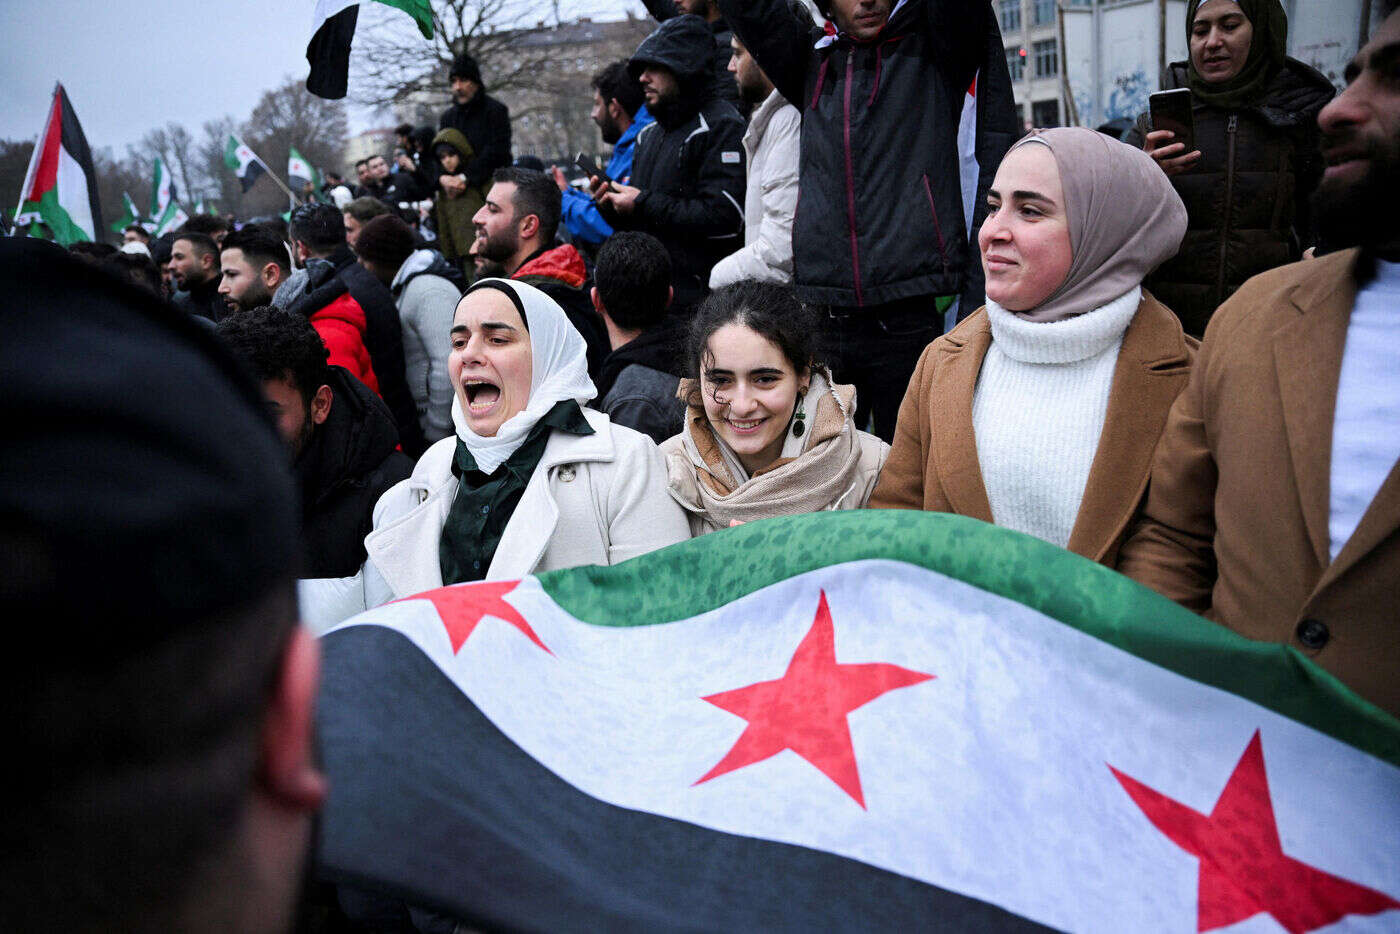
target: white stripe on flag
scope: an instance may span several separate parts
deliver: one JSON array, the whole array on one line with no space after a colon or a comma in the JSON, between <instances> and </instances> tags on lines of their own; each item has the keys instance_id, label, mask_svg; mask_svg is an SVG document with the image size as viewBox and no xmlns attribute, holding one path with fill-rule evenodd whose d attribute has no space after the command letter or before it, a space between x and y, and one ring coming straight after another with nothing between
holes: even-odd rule
<instances>
[{"instance_id":1,"label":"white stripe on flag","mask_svg":"<svg viewBox=\"0 0 1400 934\"><path fill-rule=\"evenodd\" d=\"M1015 602L923 569L893 561L858 561L790 578L687 621L635 628L582 625L556 606L534 580L526 580L508 597L553 654L546 653L509 624L487 617L455 654L434 608L426 601L409 601L372 611L413 639L505 734L542 764L587 794L614 804L736 834L826 850L980 899L1054 927L1072 930L1190 930L1197 916L1198 862L1155 828L1114 777L1109 765L1207 815L1256 730L1261 734L1277 825L1286 855L1393 896L1400 869L1394 830L1400 823L1400 770L1249 701L1151 664ZM887 663L935 676L932 680L890 691L847 715L866 808L792 750L696 784L734 746L747 723L702 698L781 677L811 628L822 590L829 600L839 664Z\"/></svg>"},{"instance_id":2,"label":"white stripe on flag","mask_svg":"<svg viewBox=\"0 0 1400 934\"><path fill-rule=\"evenodd\" d=\"M80 164L60 144L56 185L59 206L66 212L72 223L84 231L90 239L95 239L95 227L92 215L87 176Z\"/></svg>"},{"instance_id":3,"label":"white stripe on flag","mask_svg":"<svg viewBox=\"0 0 1400 934\"><path fill-rule=\"evenodd\" d=\"M347 8L358 4L359 0L317 0L313 15L312 34L314 34L326 20Z\"/></svg>"}]
</instances>

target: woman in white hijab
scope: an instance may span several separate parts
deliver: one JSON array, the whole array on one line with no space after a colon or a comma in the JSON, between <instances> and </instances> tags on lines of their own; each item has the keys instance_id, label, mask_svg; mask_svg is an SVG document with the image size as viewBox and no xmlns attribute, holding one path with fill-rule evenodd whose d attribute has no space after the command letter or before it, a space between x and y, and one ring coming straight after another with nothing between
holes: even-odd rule
<instances>
[{"instance_id":1,"label":"woman in white hijab","mask_svg":"<svg viewBox=\"0 0 1400 934\"><path fill-rule=\"evenodd\" d=\"M648 437L610 422L606 415L580 407L596 394L587 373L586 344L554 301L530 284L488 278L469 288L455 310L448 370L455 394L452 410L455 434L432 445L419 460L412 475L386 492L375 508L374 529L364 540L368 558L359 576L341 581L303 581L303 614L314 628L324 627L363 609L449 584L477 580L509 580L540 571L589 564L610 565L690 537L685 517L667 492L665 465Z\"/></svg>"},{"instance_id":2,"label":"woman in white hijab","mask_svg":"<svg viewBox=\"0 0 1400 934\"><path fill-rule=\"evenodd\" d=\"M989 213L978 240L986 279L987 305L924 350L900 409L894 444L869 505L957 513L1025 532L1111 567L1147 483L1151 457L1174 399L1185 386L1197 343L1184 335L1178 319L1140 286L1144 277L1176 252L1186 229L1186 207L1147 154L1088 129L1059 128L1035 132L1015 145L1003 160L988 196Z\"/></svg>"}]
</instances>

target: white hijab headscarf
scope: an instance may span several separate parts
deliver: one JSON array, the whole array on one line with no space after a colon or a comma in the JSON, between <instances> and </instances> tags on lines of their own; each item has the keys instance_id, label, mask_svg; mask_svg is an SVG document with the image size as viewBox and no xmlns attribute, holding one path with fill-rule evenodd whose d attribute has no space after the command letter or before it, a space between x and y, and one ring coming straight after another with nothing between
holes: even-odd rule
<instances>
[{"instance_id":1,"label":"white hijab headscarf","mask_svg":"<svg viewBox=\"0 0 1400 934\"><path fill-rule=\"evenodd\" d=\"M510 296L525 323L532 349L532 370L530 391L526 407L503 423L493 437L481 437L468 427L455 386L452 407L452 417L457 436L467 447L482 472L490 475L520 447L535 424L559 402L572 399L582 406L594 398L596 390L588 375L584 340L555 301L530 284L504 279L483 279L472 285L462 299L482 288L490 288Z\"/></svg>"}]
</instances>

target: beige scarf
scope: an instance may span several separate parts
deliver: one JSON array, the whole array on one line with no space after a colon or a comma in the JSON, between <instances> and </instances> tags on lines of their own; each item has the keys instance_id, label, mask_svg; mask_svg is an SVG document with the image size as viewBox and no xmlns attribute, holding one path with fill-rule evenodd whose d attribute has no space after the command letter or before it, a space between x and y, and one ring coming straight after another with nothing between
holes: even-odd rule
<instances>
[{"instance_id":1,"label":"beige scarf","mask_svg":"<svg viewBox=\"0 0 1400 934\"><path fill-rule=\"evenodd\" d=\"M737 458L714 433L702 405L689 405L682 435L684 450L689 462L688 476L676 476L676 465L672 465L672 493L688 511L702 515L717 528L726 528L735 520L746 522L779 516L861 506L864 480L859 469L861 454L859 434L852 422L855 406L855 387L831 384L827 373L815 371L810 382L805 404L811 427L804 438L794 438L789 428L781 457L748 478ZM698 396L693 380L682 380L679 396L688 401Z\"/></svg>"}]
</instances>

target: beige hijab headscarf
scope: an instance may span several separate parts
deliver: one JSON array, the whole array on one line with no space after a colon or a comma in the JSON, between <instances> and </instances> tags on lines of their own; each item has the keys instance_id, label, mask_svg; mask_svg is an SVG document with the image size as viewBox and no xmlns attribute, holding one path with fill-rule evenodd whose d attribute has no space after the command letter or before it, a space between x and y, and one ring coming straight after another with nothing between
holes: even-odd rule
<instances>
[{"instance_id":1,"label":"beige hijab headscarf","mask_svg":"<svg viewBox=\"0 0 1400 934\"><path fill-rule=\"evenodd\" d=\"M1012 151L1026 145L1045 145L1051 150L1059 170L1070 234L1072 261L1066 280L1040 306L1015 314L1022 319L1037 322L1059 321L1095 310L1138 286L1146 275L1177 253L1187 227L1187 210L1165 174L1147 153L1088 128L1039 129L1012 146Z\"/></svg>"}]
</instances>

